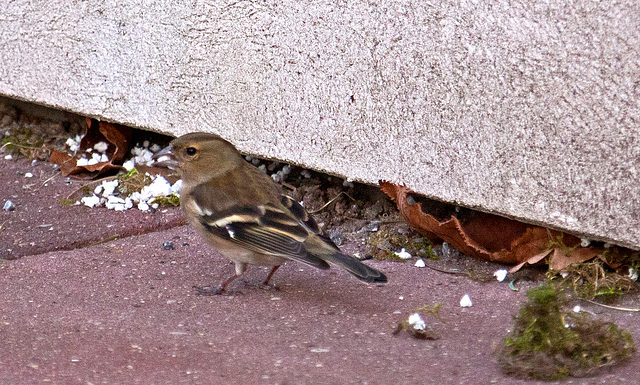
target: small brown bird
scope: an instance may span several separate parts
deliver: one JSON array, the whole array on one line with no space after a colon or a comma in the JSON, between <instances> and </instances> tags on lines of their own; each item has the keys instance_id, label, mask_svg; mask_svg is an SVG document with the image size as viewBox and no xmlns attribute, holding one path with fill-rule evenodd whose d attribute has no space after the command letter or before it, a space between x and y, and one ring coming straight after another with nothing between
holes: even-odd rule
<instances>
[{"instance_id":1,"label":"small brown bird","mask_svg":"<svg viewBox=\"0 0 640 385\"><path fill-rule=\"evenodd\" d=\"M263 284L267 285L276 270L287 260L293 260L321 269L329 269L329 263L339 266L361 280L370 283L387 283L387 277L382 273L345 254L327 237L323 235L316 222L297 201L281 193L280 187L266 174L247 162L231 143L216 135L205 133L191 133L173 140L169 146L155 154L154 158L162 165L178 170L183 182L181 193L181 206L191 224L206 241L235 263L235 274L226 280L221 285L210 290L197 288L199 294L222 294L230 283L245 272L248 264L273 267Z\"/></svg>"}]
</instances>

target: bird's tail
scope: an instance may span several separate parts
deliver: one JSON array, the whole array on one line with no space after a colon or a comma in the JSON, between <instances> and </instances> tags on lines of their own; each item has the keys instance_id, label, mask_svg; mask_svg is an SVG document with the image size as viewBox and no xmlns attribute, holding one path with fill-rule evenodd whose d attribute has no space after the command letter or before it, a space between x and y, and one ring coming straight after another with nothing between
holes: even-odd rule
<instances>
[{"instance_id":1,"label":"bird's tail","mask_svg":"<svg viewBox=\"0 0 640 385\"><path fill-rule=\"evenodd\" d=\"M350 256L337 252L330 254L324 254L319 257L328 262L336 265L344 269L362 281L369 283L387 283L388 280L385 274L369 266Z\"/></svg>"}]
</instances>

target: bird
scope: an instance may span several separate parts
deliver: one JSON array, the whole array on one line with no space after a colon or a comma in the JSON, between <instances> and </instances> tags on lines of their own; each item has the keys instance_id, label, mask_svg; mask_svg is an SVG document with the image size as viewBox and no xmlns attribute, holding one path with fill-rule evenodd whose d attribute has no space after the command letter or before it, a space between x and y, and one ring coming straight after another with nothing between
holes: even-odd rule
<instances>
[{"instance_id":1,"label":"bird","mask_svg":"<svg viewBox=\"0 0 640 385\"><path fill-rule=\"evenodd\" d=\"M197 294L204 295L226 294L228 285L243 274L249 265L270 266L271 270L262 284L266 288L277 269L289 259L324 270L329 269L331 264L344 269L360 280L369 283L383 284L388 281L385 274L344 253L324 234L315 220L297 201L284 193L271 177L245 160L233 144L216 134L197 132L181 136L171 141L169 145L154 155L155 164L175 170L183 181L180 196L180 205L189 223L205 241L234 263L236 273L218 285L207 288L197 287Z\"/></svg>"}]
</instances>

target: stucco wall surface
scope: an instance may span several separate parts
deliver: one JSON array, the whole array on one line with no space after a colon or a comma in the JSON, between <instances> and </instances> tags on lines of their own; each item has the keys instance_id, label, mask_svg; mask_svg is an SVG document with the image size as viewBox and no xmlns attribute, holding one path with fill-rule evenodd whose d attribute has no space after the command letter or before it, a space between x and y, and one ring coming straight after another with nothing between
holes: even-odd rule
<instances>
[{"instance_id":1,"label":"stucco wall surface","mask_svg":"<svg viewBox=\"0 0 640 385\"><path fill-rule=\"evenodd\" d=\"M498 213L640 248L640 2L634 1L371 1L150 1L133 0L41 1L13 0L0 6L0 94L104 119L176 135L194 131L216 131L247 152L288 161L370 183L383 179L404 184L430 197Z\"/></svg>"}]
</instances>

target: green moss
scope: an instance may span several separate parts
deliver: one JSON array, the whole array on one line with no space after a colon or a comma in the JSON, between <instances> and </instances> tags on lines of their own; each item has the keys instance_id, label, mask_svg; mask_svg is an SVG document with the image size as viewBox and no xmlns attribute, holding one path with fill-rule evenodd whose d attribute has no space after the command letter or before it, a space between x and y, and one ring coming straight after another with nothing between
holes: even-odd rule
<instances>
[{"instance_id":1,"label":"green moss","mask_svg":"<svg viewBox=\"0 0 640 385\"><path fill-rule=\"evenodd\" d=\"M117 178L119 182L118 185L118 189L123 196L128 196L134 192L140 192L144 187L149 185L152 183L152 179L149 175L140 173L136 168L132 168L131 170L124 174L120 174Z\"/></svg>"},{"instance_id":2,"label":"green moss","mask_svg":"<svg viewBox=\"0 0 640 385\"><path fill-rule=\"evenodd\" d=\"M504 346L499 353L500 366L505 373L519 378L545 380L557 380L572 376L585 376L595 374L602 368L618 364L629 359L635 349L631 335L627 332L619 329L615 324L590 320L586 314L569 314L562 311L567 302L563 292L558 290L553 285L547 284L527 292L528 301L516 316L514 330L504 339Z\"/></svg>"},{"instance_id":3,"label":"green moss","mask_svg":"<svg viewBox=\"0 0 640 385\"><path fill-rule=\"evenodd\" d=\"M1 147L13 155L23 155L29 159L34 159L37 151L42 149L44 142L43 140L35 138L31 131L25 129L15 132L11 135L2 138L2 145Z\"/></svg>"},{"instance_id":4,"label":"green moss","mask_svg":"<svg viewBox=\"0 0 640 385\"><path fill-rule=\"evenodd\" d=\"M118 189L123 196L128 196L135 191L139 192L146 186L150 185L153 180L149 175L140 173L136 168L132 168L131 170L124 174L118 176L119 185ZM151 204L156 203L160 204L162 206L180 206L180 198L176 194L172 194L165 197L157 197L150 202Z\"/></svg>"},{"instance_id":5,"label":"green moss","mask_svg":"<svg viewBox=\"0 0 640 385\"><path fill-rule=\"evenodd\" d=\"M69 207L75 205L76 201L72 199L66 198L64 198L60 200L59 203L62 207Z\"/></svg>"},{"instance_id":6,"label":"green moss","mask_svg":"<svg viewBox=\"0 0 640 385\"><path fill-rule=\"evenodd\" d=\"M171 195L164 197L158 197L154 199L151 203L157 203L163 206L179 206L180 204L180 197L175 194L171 194Z\"/></svg>"},{"instance_id":7,"label":"green moss","mask_svg":"<svg viewBox=\"0 0 640 385\"><path fill-rule=\"evenodd\" d=\"M423 305L413 310L412 313L425 313L430 315L436 318L441 322L444 323L444 322L441 317L440 313L443 306L443 303L435 303L437 304L429 305Z\"/></svg>"}]
</instances>

